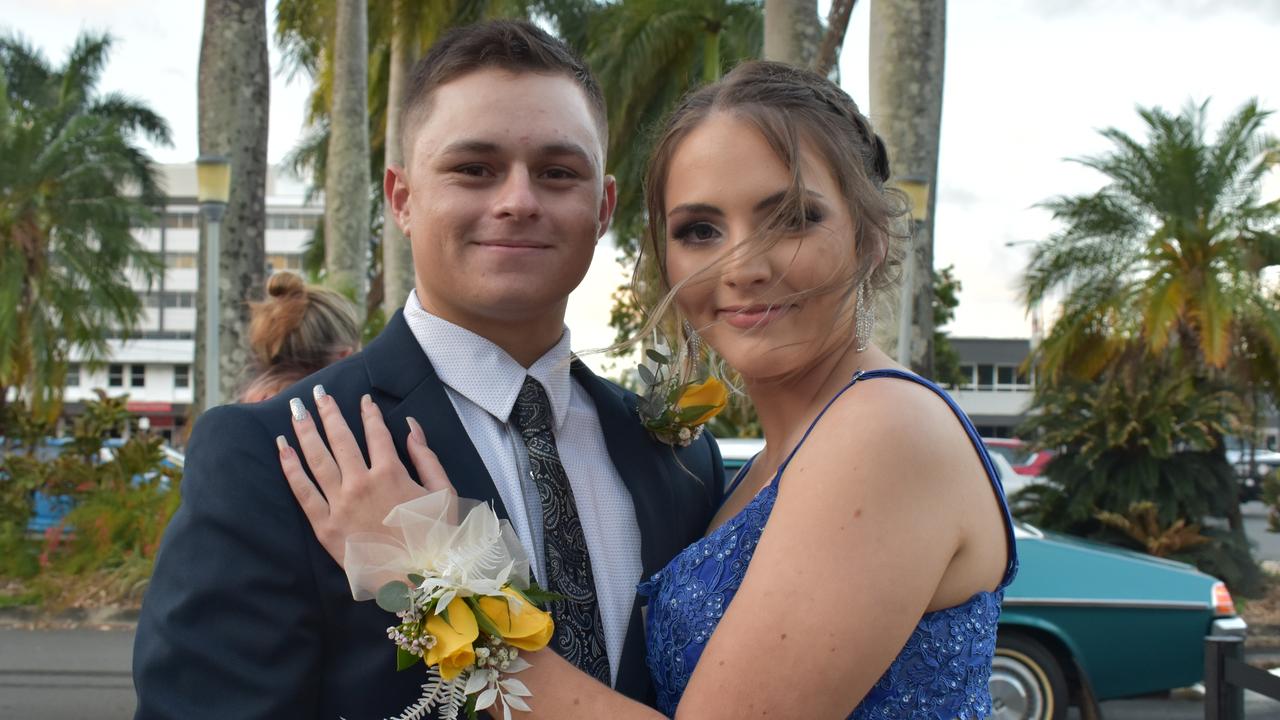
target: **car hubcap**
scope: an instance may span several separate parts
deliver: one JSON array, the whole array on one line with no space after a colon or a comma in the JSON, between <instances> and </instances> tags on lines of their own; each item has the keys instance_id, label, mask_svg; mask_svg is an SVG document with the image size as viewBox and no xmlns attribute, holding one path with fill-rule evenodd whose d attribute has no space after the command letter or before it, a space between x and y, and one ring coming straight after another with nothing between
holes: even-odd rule
<instances>
[{"instance_id":1,"label":"car hubcap","mask_svg":"<svg viewBox=\"0 0 1280 720\"><path fill-rule=\"evenodd\" d=\"M993 717L999 720L1039 720L1044 717L1045 707L1044 690L1035 671L1023 663L1008 657L998 655L993 659L992 672L989 686L993 702Z\"/></svg>"}]
</instances>

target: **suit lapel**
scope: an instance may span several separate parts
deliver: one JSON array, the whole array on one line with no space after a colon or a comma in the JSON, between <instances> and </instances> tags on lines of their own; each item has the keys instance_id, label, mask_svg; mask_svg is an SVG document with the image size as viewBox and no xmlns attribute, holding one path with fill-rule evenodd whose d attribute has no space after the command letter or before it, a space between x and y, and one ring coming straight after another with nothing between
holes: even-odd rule
<instances>
[{"instance_id":1,"label":"suit lapel","mask_svg":"<svg viewBox=\"0 0 1280 720\"><path fill-rule=\"evenodd\" d=\"M442 383L405 321L401 311L397 311L384 330L365 350L371 385L383 395L373 397L383 411L402 461L413 472L405 445L407 427L406 418L411 416L421 424L430 448L435 452L459 496L492 501L499 518L507 518L507 512L488 470L457 415Z\"/></svg>"}]
</instances>

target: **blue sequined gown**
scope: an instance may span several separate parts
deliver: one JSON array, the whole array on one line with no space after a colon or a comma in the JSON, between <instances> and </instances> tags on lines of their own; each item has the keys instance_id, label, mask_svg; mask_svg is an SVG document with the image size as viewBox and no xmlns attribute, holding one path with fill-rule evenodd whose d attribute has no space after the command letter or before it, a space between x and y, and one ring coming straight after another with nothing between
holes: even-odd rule
<instances>
[{"instance_id":1,"label":"blue sequined gown","mask_svg":"<svg viewBox=\"0 0 1280 720\"><path fill-rule=\"evenodd\" d=\"M992 714L988 685L1003 592L1016 573L1017 562L1011 521L998 475L970 421L946 393L921 377L895 370L878 370L857 374L836 397L859 381L889 377L920 383L940 395L958 416L981 458L1004 512L1010 558L1003 578L995 592L980 592L962 604L924 615L896 659L848 717L860 720L903 718L921 719L980 718ZM740 587L774 503L785 470L796 450L792 450L771 481L741 512L677 555L665 568L640 585L639 592L649 600L646 630L647 661L657 692L659 710L673 717L681 696L712 633ZM747 471L743 468L728 496Z\"/></svg>"}]
</instances>

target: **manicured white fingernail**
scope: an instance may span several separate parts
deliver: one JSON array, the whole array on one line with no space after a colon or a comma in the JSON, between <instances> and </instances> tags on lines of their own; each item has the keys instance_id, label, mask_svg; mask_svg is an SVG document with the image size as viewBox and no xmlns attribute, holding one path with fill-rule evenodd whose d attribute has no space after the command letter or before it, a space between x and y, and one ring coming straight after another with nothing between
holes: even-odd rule
<instances>
[{"instance_id":1,"label":"manicured white fingernail","mask_svg":"<svg viewBox=\"0 0 1280 720\"><path fill-rule=\"evenodd\" d=\"M276 442L278 449L282 454L289 448L286 438L282 435L278 435L276 438Z\"/></svg>"},{"instance_id":2,"label":"manicured white fingernail","mask_svg":"<svg viewBox=\"0 0 1280 720\"><path fill-rule=\"evenodd\" d=\"M369 394L364 394L361 398L361 404L363 409L367 411L373 408L373 402Z\"/></svg>"},{"instance_id":3,"label":"manicured white fingernail","mask_svg":"<svg viewBox=\"0 0 1280 720\"><path fill-rule=\"evenodd\" d=\"M295 397L290 400L289 405L294 422L302 422L307 418L308 414L302 400Z\"/></svg>"},{"instance_id":4,"label":"manicured white fingernail","mask_svg":"<svg viewBox=\"0 0 1280 720\"><path fill-rule=\"evenodd\" d=\"M407 417L406 420L410 430L410 438L419 443L425 445L425 436L420 426L415 419L411 417Z\"/></svg>"},{"instance_id":5,"label":"manicured white fingernail","mask_svg":"<svg viewBox=\"0 0 1280 720\"><path fill-rule=\"evenodd\" d=\"M327 394L322 384L316 384L313 388L313 396L318 405L323 398L327 397Z\"/></svg>"}]
</instances>

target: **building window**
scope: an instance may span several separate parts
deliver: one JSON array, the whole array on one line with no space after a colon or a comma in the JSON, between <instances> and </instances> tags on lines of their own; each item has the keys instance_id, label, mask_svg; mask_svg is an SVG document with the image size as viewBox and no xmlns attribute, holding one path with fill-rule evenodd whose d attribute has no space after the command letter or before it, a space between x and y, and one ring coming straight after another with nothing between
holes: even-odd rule
<instances>
[{"instance_id":1,"label":"building window","mask_svg":"<svg viewBox=\"0 0 1280 720\"><path fill-rule=\"evenodd\" d=\"M130 387L145 387L145 365L136 364L130 366Z\"/></svg>"},{"instance_id":2,"label":"building window","mask_svg":"<svg viewBox=\"0 0 1280 720\"><path fill-rule=\"evenodd\" d=\"M124 369L124 365L118 364L110 364L108 370L108 387L123 387Z\"/></svg>"},{"instance_id":3,"label":"building window","mask_svg":"<svg viewBox=\"0 0 1280 720\"><path fill-rule=\"evenodd\" d=\"M197 267L197 255L193 252L167 252L165 255L165 264L167 268L176 269L193 269Z\"/></svg>"},{"instance_id":4,"label":"building window","mask_svg":"<svg viewBox=\"0 0 1280 720\"><path fill-rule=\"evenodd\" d=\"M977 365L977 390L991 390L994 385L994 365Z\"/></svg>"},{"instance_id":5,"label":"building window","mask_svg":"<svg viewBox=\"0 0 1280 720\"><path fill-rule=\"evenodd\" d=\"M960 382L959 383L959 389L965 390L969 390L973 389L974 383L974 366L970 364L961 364L959 367Z\"/></svg>"},{"instance_id":6,"label":"building window","mask_svg":"<svg viewBox=\"0 0 1280 720\"><path fill-rule=\"evenodd\" d=\"M167 213L165 219L166 227L173 229L190 229L199 227L198 217L196 213L187 212Z\"/></svg>"},{"instance_id":7,"label":"building window","mask_svg":"<svg viewBox=\"0 0 1280 720\"><path fill-rule=\"evenodd\" d=\"M176 388L186 388L190 387L190 365L174 365L174 384Z\"/></svg>"},{"instance_id":8,"label":"building window","mask_svg":"<svg viewBox=\"0 0 1280 720\"><path fill-rule=\"evenodd\" d=\"M65 387L70 388L80 387L80 365L73 363L68 366L65 382Z\"/></svg>"},{"instance_id":9,"label":"building window","mask_svg":"<svg viewBox=\"0 0 1280 720\"><path fill-rule=\"evenodd\" d=\"M275 272L284 270L297 271L302 269L302 256L299 254L272 254L266 256L266 270L269 274Z\"/></svg>"}]
</instances>

